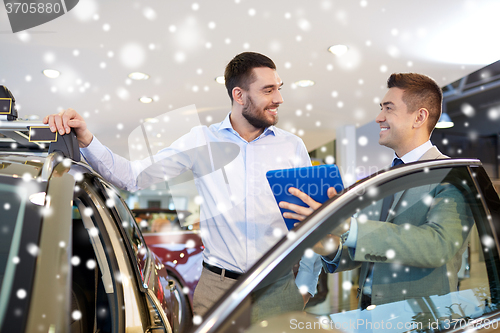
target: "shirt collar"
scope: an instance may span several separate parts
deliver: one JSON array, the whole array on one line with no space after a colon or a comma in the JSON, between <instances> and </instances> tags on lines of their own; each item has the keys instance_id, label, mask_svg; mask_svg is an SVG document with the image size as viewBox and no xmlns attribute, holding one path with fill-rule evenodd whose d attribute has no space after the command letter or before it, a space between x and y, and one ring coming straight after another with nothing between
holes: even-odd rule
<instances>
[{"instance_id":1,"label":"shirt collar","mask_svg":"<svg viewBox=\"0 0 500 333\"><path fill-rule=\"evenodd\" d=\"M405 164L410 163L417 161L433 146L430 140L428 140L423 144L414 149L403 156L402 155L401 159ZM398 158L396 154L394 152L394 158Z\"/></svg>"},{"instance_id":2,"label":"shirt collar","mask_svg":"<svg viewBox=\"0 0 500 333\"><path fill-rule=\"evenodd\" d=\"M230 116L231 112L229 112L226 116L225 118L220 125L218 131L220 131L224 129L228 129L234 131L234 130L231 124L230 120Z\"/></svg>"},{"instance_id":3,"label":"shirt collar","mask_svg":"<svg viewBox=\"0 0 500 333\"><path fill-rule=\"evenodd\" d=\"M227 129L235 133L237 133L236 132L232 126L230 119L230 116L231 112L229 112L226 116L224 120L222 122L218 130L219 131L224 130L222 129ZM276 127L274 126L271 126L267 127L259 137L259 138L267 135L271 133L275 135L276 135Z\"/></svg>"}]
</instances>

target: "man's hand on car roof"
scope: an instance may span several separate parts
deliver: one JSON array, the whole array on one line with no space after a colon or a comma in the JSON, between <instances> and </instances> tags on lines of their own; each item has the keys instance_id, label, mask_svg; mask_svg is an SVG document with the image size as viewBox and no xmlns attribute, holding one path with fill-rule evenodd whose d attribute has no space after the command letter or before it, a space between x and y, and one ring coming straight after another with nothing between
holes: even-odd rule
<instances>
[{"instance_id":1,"label":"man's hand on car roof","mask_svg":"<svg viewBox=\"0 0 500 333\"><path fill-rule=\"evenodd\" d=\"M54 132L58 131L60 135L66 134L70 133L72 127L74 129L79 143L79 147L82 148L87 147L91 142L93 138L92 133L88 129L85 121L83 117L74 110L70 108L57 114L53 114L46 116L43 120L43 124L49 124L51 131Z\"/></svg>"}]
</instances>

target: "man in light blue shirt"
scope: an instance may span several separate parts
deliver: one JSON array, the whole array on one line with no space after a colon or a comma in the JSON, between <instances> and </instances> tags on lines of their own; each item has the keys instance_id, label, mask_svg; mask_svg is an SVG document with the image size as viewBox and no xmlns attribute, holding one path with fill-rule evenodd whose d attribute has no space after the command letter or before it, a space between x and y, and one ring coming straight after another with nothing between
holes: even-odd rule
<instances>
[{"instance_id":1,"label":"man in light blue shirt","mask_svg":"<svg viewBox=\"0 0 500 333\"><path fill-rule=\"evenodd\" d=\"M288 231L276 205L265 175L268 170L309 166L311 162L304 144L300 138L274 126L278 120L278 108L283 102L280 91L282 82L271 59L258 53L246 52L236 56L226 67L225 84L232 103L231 111L222 122L208 127L199 125L177 140L169 147L160 151L151 159L131 162L113 153L99 142L87 128L84 119L72 109L45 118L44 122L50 124L52 130L68 134L71 127L75 129L82 154L91 166L105 178L117 186L132 191L179 175L188 170L193 171L198 192L203 199L200 215L201 235L205 248L202 274L194 295L194 309L196 315L203 315L225 291ZM255 311L254 320L258 320L265 314L282 311L279 307L289 306L289 310L301 310L311 295L315 293L321 262L318 255L302 258L295 284L291 274L277 282L274 289L266 293L268 300L262 311ZM215 168L218 159L210 148L206 153L198 148L220 143L228 144L236 156L230 163L222 168Z\"/></svg>"}]
</instances>

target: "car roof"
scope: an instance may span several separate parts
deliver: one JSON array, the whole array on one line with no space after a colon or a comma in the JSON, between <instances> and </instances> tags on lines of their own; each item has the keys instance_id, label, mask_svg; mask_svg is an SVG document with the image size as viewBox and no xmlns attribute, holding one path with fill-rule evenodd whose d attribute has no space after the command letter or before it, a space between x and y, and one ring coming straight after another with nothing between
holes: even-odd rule
<instances>
[{"instance_id":1,"label":"car roof","mask_svg":"<svg viewBox=\"0 0 500 333\"><path fill-rule=\"evenodd\" d=\"M0 153L0 174L5 175L12 176L16 176L22 177L25 173L29 173L34 179L40 176L46 158L44 157L33 155L24 155L8 153Z\"/></svg>"},{"instance_id":2,"label":"car roof","mask_svg":"<svg viewBox=\"0 0 500 333\"><path fill-rule=\"evenodd\" d=\"M27 173L34 179L39 179L39 181L46 181L50 178L53 168L62 162L66 163L67 160L71 169L83 173L89 173L96 174L86 162L76 162L69 159L64 159L61 155L56 153L40 155L36 154L30 154L24 153L20 154L15 152L0 152L0 175L9 176L17 178L20 178Z\"/></svg>"}]
</instances>

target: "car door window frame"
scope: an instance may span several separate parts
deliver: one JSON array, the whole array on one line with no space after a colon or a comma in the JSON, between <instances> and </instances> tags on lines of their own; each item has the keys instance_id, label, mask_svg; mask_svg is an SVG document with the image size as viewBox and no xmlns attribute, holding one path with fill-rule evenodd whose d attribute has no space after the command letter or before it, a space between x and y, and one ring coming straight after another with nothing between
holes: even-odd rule
<instances>
[{"instance_id":1,"label":"car door window frame","mask_svg":"<svg viewBox=\"0 0 500 333\"><path fill-rule=\"evenodd\" d=\"M118 228L126 245L127 252L131 261L137 269L133 269L142 293L147 293L148 283L150 275L151 257L149 250L136 223L135 219L126 204L121 200L120 196L116 194L116 190L112 188L100 179L96 177L93 182L105 202L110 199L116 203L110 207L107 207L112 214ZM146 251L145 255L146 259L143 266L144 270L142 271L137 258L137 254L134 250L127 232L122 224L122 219L115 205L122 204L127 211L130 225L130 227L140 232L137 233L141 241L142 246ZM115 192L116 199L110 197L108 190ZM118 198L119 202L115 202Z\"/></svg>"},{"instance_id":2,"label":"car door window frame","mask_svg":"<svg viewBox=\"0 0 500 333\"><path fill-rule=\"evenodd\" d=\"M85 208L83 210L79 208L83 219L86 218L85 209L90 209L90 216L92 223L97 230L100 241L104 248L112 249L113 247L110 237L106 231L106 225L102 218L101 214L95 212L103 213L102 209L106 207L104 206L92 187L90 177L86 175L85 180L78 184L80 189L75 195L75 201L80 201ZM111 308L113 323L113 332L120 332L124 331L125 327L124 309L125 303L123 296L124 293L122 284L117 282L115 274L121 272L116 258L110 255L109 251L104 250L108 267L111 273L111 279L113 287L113 293L107 293L109 302ZM98 207L102 207L100 212Z\"/></svg>"}]
</instances>

